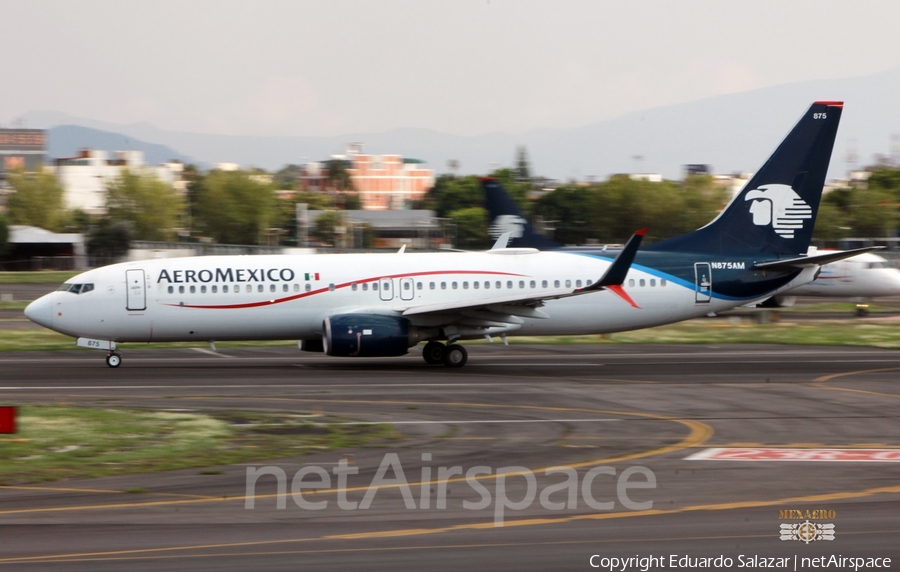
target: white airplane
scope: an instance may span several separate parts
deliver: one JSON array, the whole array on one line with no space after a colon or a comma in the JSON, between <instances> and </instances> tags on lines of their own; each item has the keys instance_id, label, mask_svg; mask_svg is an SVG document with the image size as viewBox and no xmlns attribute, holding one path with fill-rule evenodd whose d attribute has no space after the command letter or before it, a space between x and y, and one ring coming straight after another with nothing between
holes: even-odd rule
<instances>
[{"instance_id":1,"label":"white airplane","mask_svg":"<svg viewBox=\"0 0 900 572\"><path fill-rule=\"evenodd\" d=\"M432 254L345 254L301 256L228 256L157 260L117 264L84 272L26 307L25 316L40 325L77 338L77 346L106 350L108 366L118 367L122 361L117 343L195 341L240 340L297 339L302 350L321 351L333 356L400 356L424 340L423 356L428 363L459 367L467 362L467 352L457 341L493 336L594 334L645 328L703 316L776 295L813 280L823 264L872 249L807 256L807 251L843 106L841 102L815 102L755 176L714 221L699 230L638 250L643 232L638 232L614 260L598 255L505 248L506 236L488 252Z\"/></svg>"},{"instance_id":2,"label":"white airplane","mask_svg":"<svg viewBox=\"0 0 900 572\"><path fill-rule=\"evenodd\" d=\"M865 314L868 301L874 298L892 296L900 296L900 270L893 268L885 258L872 253L864 253L839 261L824 265L814 281L796 288L784 294L772 297L761 305L769 307L793 306L796 296L808 296L846 298L857 303L857 313ZM835 251L817 250L821 253Z\"/></svg>"}]
</instances>

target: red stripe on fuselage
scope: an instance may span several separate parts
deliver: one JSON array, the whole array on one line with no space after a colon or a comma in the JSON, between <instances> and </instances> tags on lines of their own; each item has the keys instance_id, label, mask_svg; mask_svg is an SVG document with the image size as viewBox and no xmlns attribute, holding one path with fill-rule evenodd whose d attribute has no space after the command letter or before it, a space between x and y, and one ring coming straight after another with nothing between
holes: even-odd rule
<instances>
[{"instance_id":1,"label":"red stripe on fuselage","mask_svg":"<svg viewBox=\"0 0 900 572\"><path fill-rule=\"evenodd\" d=\"M168 306L201 309L238 309L260 307L287 302L329 291L327 287L280 298L262 301L237 304L206 305L184 304L164 304ZM384 279L406 278L433 275L461 274L472 275L517 276L525 276L520 274L491 271L449 271L436 271L416 272L375 277L336 284L334 290L345 288L355 284L374 282Z\"/></svg>"}]
</instances>

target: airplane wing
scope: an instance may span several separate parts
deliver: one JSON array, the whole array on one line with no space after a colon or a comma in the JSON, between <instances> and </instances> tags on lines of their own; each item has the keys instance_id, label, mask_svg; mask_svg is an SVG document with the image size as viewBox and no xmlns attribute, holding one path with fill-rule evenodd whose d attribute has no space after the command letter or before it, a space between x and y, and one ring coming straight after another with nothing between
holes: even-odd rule
<instances>
[{"instance_id":1,"label":"airplane wing","mask_svg":"<svg viewBox=\"0 0 900 572\"><path fill-rule=\"evenodd\" d=\"M519 295L487 297L480 299L416 306L403 310L402 315L407 316L462 311L487 311L497 313L505 313L512 316L522 316L544 318L549 317L536 309L549 300L581 295L608 289L624 299L628 303L637 308L638 306L621 287L633 262L647 228L635 233L599 280L585 287L551 290L535 296L523 296Z\"/></svg>"},{"instance_id":2,"label":"airplane wing","mask_svg":"<svg viewBox=\"0 0 900 572\"><path fill-rule=\"evenodd\" d=\"M804 256L795 258L765 262L761 262L754 264L753 268L763 270L780 270L784 271L795 270L816 265L822 265L852 257L867 252L885 248L882 246L876 246L874 247L867 247L810 256Z\"/></svg>"}]
</instances>

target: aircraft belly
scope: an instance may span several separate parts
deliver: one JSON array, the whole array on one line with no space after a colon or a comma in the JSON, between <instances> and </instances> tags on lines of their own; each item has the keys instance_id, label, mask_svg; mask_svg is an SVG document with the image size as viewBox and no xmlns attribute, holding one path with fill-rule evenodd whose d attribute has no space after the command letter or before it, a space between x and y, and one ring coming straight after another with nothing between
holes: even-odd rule
<instances>
[{"instance_id":1,"label":"aircraft belly","mask_svg":"<svg viewBox=\"0 0 900 572\"><path fill-rule=\"evenodd\" d=\"M152 341L232 340L298 339L312 337L320 333L323 316L319 310L311 311L286 311L282 308L272 307L237 309L206 309L171 307L160 310L160 319L154 321Z\"/></svg>"}]
</instances>

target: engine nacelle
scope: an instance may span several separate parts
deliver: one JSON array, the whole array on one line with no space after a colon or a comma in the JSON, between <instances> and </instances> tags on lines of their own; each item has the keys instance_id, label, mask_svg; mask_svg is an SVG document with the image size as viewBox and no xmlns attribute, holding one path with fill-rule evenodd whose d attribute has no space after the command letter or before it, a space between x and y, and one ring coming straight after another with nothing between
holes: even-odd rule
<instances>
[{"instance_id":1,"label":"engine nacelle","mask_svg":"<svg viewBox=\"0 0 900 572\"><path fill-rule=\"evenodd\" d=\"M332 356L378 357L402 356L408 353L408 348L416 345L420 339L416 326L411 326L409 320L399 317L368 314L343 314L325 318L323 341L325 354Z\"/></svg>"}]
</instances>

